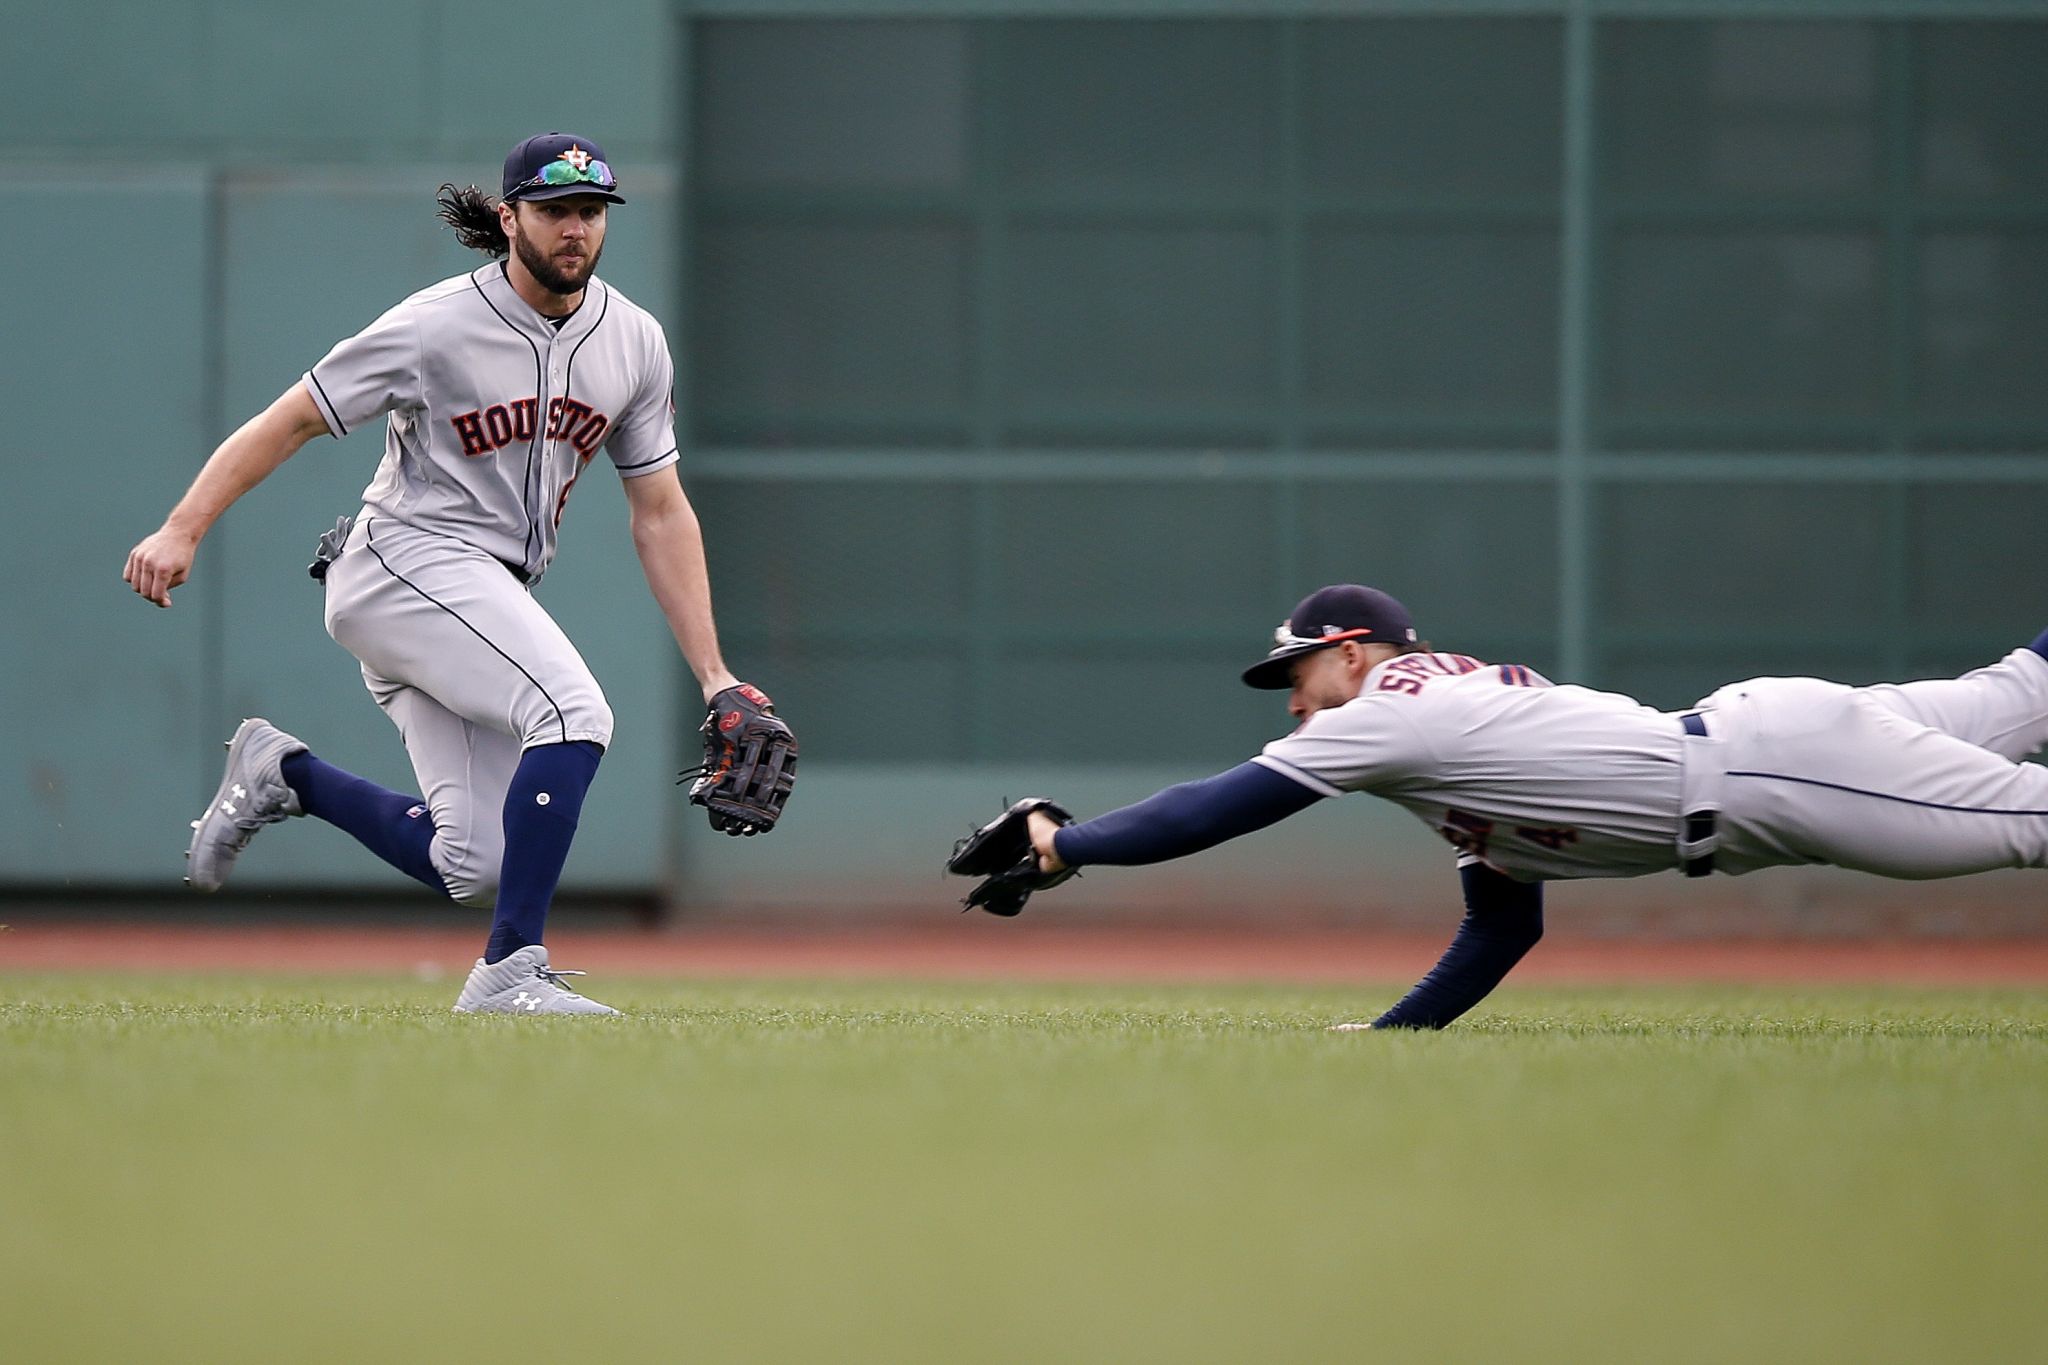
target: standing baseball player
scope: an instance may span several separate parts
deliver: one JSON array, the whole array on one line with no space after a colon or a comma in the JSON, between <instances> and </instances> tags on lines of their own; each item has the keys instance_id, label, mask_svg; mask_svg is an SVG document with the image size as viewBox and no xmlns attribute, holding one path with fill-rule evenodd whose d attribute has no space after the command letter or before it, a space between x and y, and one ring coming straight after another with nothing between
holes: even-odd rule
<instances>
[{"instance_id":1,"label":"standing baseball player","mask_svg":"<svg viewBox=\"0 0 2048 1365\"><path fill-rule=\"evenodd\" d=\"M1683 713L1663 713L1623 695L1552 683L1522 665L1487 663L1420 643L1408 612L1392 596L1365 586L1336 584L1311 593L1276 632L1276 646L1242 675L1254 689L1291 689L1289 712L1303 723L1243 765L1076 825L1048 801L1019 802L957 849L951 870L985 878L968 902L1005 914L1083 865L1138 865L1186 856L1351 791L1372 793L1410 810L1456 848L1467 915L1437 966L1377 1021L1340 1028L1442 1028L1482 999L1541 937L1544 880L1642 875L1676 868L1691 877L1793 864L1830 864L1896 878L1940 878L2005 867L2048 867L2048 768L2017 761L2048 744L2048 632L1997 662L1954 679L1853 687L1813 678L1758 678L1726 685Z\"/></svg>"},{"instance_id":2,"label":"standing baseball player","mask_svg":"<svg viewBox=\"0 0 2048 1365\"><path fill-rule=\"evenodd\" d=\"M456 901L495 909L490 936L454 1007L458 1013L616 1014L566 987L542 943L542 931L590 783L612 738L613 715L585 660L531 592L555 556L558 526L577 481L601 448L625 483L633 543L650 588L707 700L706 767L691 792L717 828L740 835L772 828L793 781L795 740L762 692L734 678L719 654L699 523L677 477L669 352L659 323L595 275L619 185L601 149L588 138L549 132L518 143L504 163L501 199L444 185L440 215L491 263L413 294L333 350L269 407L221 444L161 528L130 551L123 579L159 607L189 575L200 540L223 512L317 434L339 436L386 417L385 454L357 513L323 538L312 572L325 583L325 627L358 661L371 694L399 730L424 795L391 792L315 757L304 743L260 718L245 720L229 742L225 776L191 836L186 880L201 891L219 890L255 831L285 818L309 814L339 826L392 866Z\"/></svg>"}]
</instances>

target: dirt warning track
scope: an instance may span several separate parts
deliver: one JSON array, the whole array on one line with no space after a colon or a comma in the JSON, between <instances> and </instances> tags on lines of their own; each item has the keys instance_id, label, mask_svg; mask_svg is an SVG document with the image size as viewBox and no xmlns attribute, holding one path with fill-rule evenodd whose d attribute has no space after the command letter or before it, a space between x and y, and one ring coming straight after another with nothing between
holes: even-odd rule
<instances>
[{"instance_id":1,"label":"dirt warning track","mask_svg":"<svg viewBox=\"0 0 2048 1365\"><path fill-rule=\"evenodd\" d=\"M611 974L690 977L757 977L1324 983L1407 983L1428 970L1449 938L1340 929L1113 929L964 919L937 927L745 930L728 927L640 931L555 929L549 943L559 964ZM1553 931L1515 971L1515 983L1616 984L1668 982L1851 983L1914 985L2048 985L2048 938L1996 940L1815 941L1660 941L1575 938ZM324 927L49 921L8 924L0 933L0 971L351 974L459 973L474 960L482 935L472 928L388 926Z\"/></svg>"}]
</instances>

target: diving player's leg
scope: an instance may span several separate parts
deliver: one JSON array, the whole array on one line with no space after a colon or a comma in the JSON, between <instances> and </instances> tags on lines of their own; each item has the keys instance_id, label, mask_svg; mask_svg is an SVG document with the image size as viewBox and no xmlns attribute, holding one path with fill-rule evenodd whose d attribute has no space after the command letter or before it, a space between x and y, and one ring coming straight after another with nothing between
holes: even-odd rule
<instances>
[{"instance_id":1,"label":"diving player's leg","mask_svg":"<svg viewBox=\"0 0 2048 1365\"><path fill-rule=\"evenodd\" d=\"M1776 863L1821 862L1902 879L1939 878L2009 867L2048 867L2048 768L2009 760L1994 751L1911 718L1871 689L1840 688L1799 679L1767 679L1746 683L1746 697L1729 715L1723 821L1733 871Z\"/></svg>"},{"instance_id":2,"label":"diving player's leg","mask_svg":"<svg viewBox=\"0 0 2048 1365\"><path fill-rule=\"evenodd\" d=\"M2048 631L2027 647L2013 651L2000 661L1953 678L1877 685L1859 689L1873 700L1896 713L2014 761L2032 754L2048 743Z\"/></svg>"}]
</instances>

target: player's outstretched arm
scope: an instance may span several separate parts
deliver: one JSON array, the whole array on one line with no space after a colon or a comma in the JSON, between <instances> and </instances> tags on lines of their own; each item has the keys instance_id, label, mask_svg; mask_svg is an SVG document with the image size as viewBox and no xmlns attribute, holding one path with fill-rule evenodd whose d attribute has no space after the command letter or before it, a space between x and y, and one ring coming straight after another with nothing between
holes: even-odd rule
<instances>
[{"instance_id":1,"label":"player's outstretched arm","mask_svg":"<svg viewBox=\"0 0 2048 1365\"><path fill-rule=\"evenodd\" d=\"M1399 1002L1369 1026L1374 1029L1406 1028L1441 1029L1458 1018L1490 993L1542 936L1542 883L1520 883L1487 866L1474 863L1461 869L1467 913L1454 940L1434 968Z\"/></svg>"},{"instance_id":2,"label":"player's outstretched arm","mask_svg":"<svg viewBox=\"0 0 2048 1365\"><path fill-rule=\"evenodd\" d=\"M1214 777L1172 786L1144 800L1077 824L1060 826L1045 816L1034 814L1029 823L1034 845L1044 871L1089 865L1142 865L1182 857L1267 826L1314 804L1323 796L1257 763L1247 762Z\"/></svg>"},{"instance_id":3,"label":"player's outstretched arm","mask_svg":"<svg viewBox=\"0 0 2048 1365\"><path fill-rule=\"evenodd\" d=\"M679 647L700 684L707 702L717 693L738 683L723 661L715 629L701 527L672 466L652 474L625 480L633 543L651 591L666 618Z\"/></svg>"},{"instance_id":4,"label":"player's outstretched arm","mask_svg":"<svg viewBox=\"0 0 2048 1365\"><path fill-rule=\"evenodd\" d=\"M187 580L200 541L229 506L265 478L314 436L328 432L327 423L302 384L296 384L219 445L161 527L130 550L122 577L140 595L160 607L170 607L170 591Z\"/></svg>"}]
</instances>

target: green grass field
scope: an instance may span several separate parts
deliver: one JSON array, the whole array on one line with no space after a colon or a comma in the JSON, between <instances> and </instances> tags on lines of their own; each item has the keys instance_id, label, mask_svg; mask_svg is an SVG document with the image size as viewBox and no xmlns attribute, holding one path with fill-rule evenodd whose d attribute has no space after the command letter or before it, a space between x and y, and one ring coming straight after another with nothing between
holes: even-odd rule
<instances>
[{"instance_id":1,"label":"green grass field","mask_svg":"<svg viewBox=\"0 0 2048 1365\"><path fill-rule=\"evenodd\" d=\"M1469 1024L1438 1036L1330 1035L1322 1025L1358 1012L1358 997L1328 991L609 981L600 996L635 1012L627 1021L452 1019L448 983L0 976L0 1337L7 1360L214 1361L562 1358L793 1361L2038 1361L2048 1341L2048 993L1506 992Z\"/></svg>"}]
</instances>

